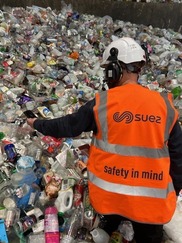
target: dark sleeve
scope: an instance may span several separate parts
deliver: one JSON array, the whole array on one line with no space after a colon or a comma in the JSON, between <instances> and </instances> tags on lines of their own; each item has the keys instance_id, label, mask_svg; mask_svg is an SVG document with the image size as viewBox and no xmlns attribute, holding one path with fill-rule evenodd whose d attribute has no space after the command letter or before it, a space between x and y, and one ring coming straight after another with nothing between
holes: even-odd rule
<instances>
[{"instance_id":1,"label":"dark sleeve","mask_svg":"<svg viewBox=\"0 0 182 243\"><path fill-rule=\"evenodd\" d=\"M96 124L94 119L93 108L95 104L95 99L89 101L84 105L80 107L78 111L72 114L69 114L65 116L48 120L38 119L33 124L35 129L45 135L54 137L58 138L75 137L79 135L83 132L93 131L95 134L96 130Z\"/></svg>"},{"instance_id":2,"label":"dark sleeve","mask_svg":"<svg viewBox=\"0 0 182 243\"><path fill-rule=\"evenodd\" d=\"M168 142L170 158L171 163L170 170L170 174L172 178L175 190L176 190L176 194L178 195L180 190L182 189L182 131L178 121L176 123L171 132L170 137Z\"/></svg>"}]
</instances>

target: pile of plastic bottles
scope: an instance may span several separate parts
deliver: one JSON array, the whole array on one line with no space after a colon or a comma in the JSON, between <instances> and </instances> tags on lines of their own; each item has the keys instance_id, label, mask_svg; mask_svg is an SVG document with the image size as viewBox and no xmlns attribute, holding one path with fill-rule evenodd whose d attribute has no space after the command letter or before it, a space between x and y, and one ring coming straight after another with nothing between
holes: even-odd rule
<instances>
[{"instance_id":1,"label":"pile of plastic bottles","mask_svg":"<svg viewBox=\"0 0 182 243\"><path fill-rule=\"evenodd\" d=\"M114 39L125 36L129 36L133 38L142 45L146 52L148 64L141 75L139 81L142 85L146 85L151 89L155 89L159 91L166 90L170 92L175 88L174 92L176 100L175 105L180 108L181 104L180 96L181 92L182 76L181 65L182 35L172 30L161 29L150 26L132 24L132 23L119 20L114 21L110 16L96 17L92 15L80 14L72 9L71 5L63 4L62 10L58 12L49 8L45 9L37 6L28 7L25 9L4 7L4 11L0 11L0 104L0 121L7 122L12 122L21 116L20 110L27 109L33 110L40 106L39 111L42 115L42 104L47 105L53 116L57 117L73 111L78 108L81 102L85 102L94 97L95 93L105 87L103 69L99 66L103 51L108 44Z\"/></svg>"},{"instance_id":2,"label":"pile of plastic bottles","mask_svg":"<svg viewBox=\"0 0 182 243\"><path fill-rule=\"evenodd\" d=\"M52 137L44 136L39 133L33 132L27 127L21 127L16 124L11 124L1 123L1 127L4 132L0 133L1 137L0 170L0 212L1 224L4 224L4 231L1 231L0 239L4 242L8 242L8 238L13 234L17 236L21 242L58 242L68 243L77 242L94 242L98 243L113 242L117 235L121 242L129 242L133 237L133 231L130 222L122 222L117 232L112 233L116 236L111 237L102 229L104 225L104 216L96 213L90 203L87 182L87 162L89 150L90 139L56 139ZM125 237L121 229L126 233L126 228L130 230Z\"/></svg>"},{"instance_id":3,"label":"pile of plastic bottles","mask_svg":"<svg viewBox=\"0 0 182 243\"><path fill-rule=\"evenodd\" d=\"M100 61L105 47L114 39L125 36L129 36L137 40L146 51L147 63L139 78L139 82L150 89L169 92L173 92L175 105L179 110L182 118L182 72L181 68L182 60L182 35L172 30L161 29L150 26L138 25L118 20L114 22L110 16L96 17L92 15L80 14L69 5L64 4L61 11L35 6L25 8L15 8L5 7L0 13L0 138L1 145L0 159L0 241L12 243L16 236L15 242L60 242L64 243L83 242L109 243L130 242L133 238L133 231L130 222L122 222L115 233L110 238L102 229L105 222L104 216L96 213L89 202L87 179L87 161L92 133L83 133L77 138L64 138L56 139L52 137L43 135L31 129L26 123L26 115L31 115L31 111L38 117L48 119L61 116L75 112L83 104L94 97L95 93L108 86L104 83L104 72L100 65Z\"/></svg>"}]
</instances>

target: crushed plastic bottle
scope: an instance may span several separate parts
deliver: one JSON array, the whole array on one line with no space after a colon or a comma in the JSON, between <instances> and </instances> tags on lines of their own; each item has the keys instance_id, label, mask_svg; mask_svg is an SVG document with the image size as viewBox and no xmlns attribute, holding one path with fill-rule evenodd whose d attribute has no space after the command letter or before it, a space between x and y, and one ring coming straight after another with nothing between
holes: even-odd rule
<instances>
[{"instance_id":1,"label":"crushed plastic bottle","mask_svg":"<svg viewBox=\"0 0 182 243\"><path fill-rule=\"evenodd\" d=\"M77 207L73 212L71 216L68 220L65 227L61 241L61 242L66 243L72 243L77 236L78 229L82 227L83 223L82 217L83 215L83 209L81 207Z\"/></svg>"}]
</instances>

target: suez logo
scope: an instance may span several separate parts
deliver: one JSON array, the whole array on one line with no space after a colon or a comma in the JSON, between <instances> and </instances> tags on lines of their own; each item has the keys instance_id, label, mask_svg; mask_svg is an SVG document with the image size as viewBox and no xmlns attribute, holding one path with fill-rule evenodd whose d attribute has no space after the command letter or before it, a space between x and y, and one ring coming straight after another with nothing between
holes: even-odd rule
<instances>
[{"instance_id":1,"label":"suez logo","mask_svg":"<svg viewBox=\"0 0 182 243\"><path fill-rule=\"evenodd\" d=\"M160 124L161 122L161 118L162 117L153 115L145 114L146 115L142 114L138 114L140 113L134 114L129 111L125 111L122 113L118 112L114 113L113 118L114 121L116 122L120 122L124 121L127 125L128 124L134 121L137 122L148 122Z\"/></svg>"}]
</instances>

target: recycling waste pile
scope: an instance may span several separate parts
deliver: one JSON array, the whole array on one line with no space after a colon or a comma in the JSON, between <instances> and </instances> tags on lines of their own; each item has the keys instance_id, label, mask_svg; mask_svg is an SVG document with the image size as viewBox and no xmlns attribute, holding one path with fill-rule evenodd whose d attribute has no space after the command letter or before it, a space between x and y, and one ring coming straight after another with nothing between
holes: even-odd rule
<instances>
[{"instance_id":1,"label":"recycling waste pile","mask_svg":"<svg viewBox=\"0 0 182 243\"><path fill-rule=\"evenodd\" d=\"M75 112L86 102L94 97L95 93L107 88L104 79L104 73L100 63L104 48L113 40L123 36L129 36L136 39L145 49L148 61L139 78L140 84L158 92L172 92L174 99L174 103L178 110L182 121L182 51L182 35L170 29L161 29L143 25L138 25L120 20L113 21L110 16L96 17L92 15L80 14L69 5L64 4L59 12L50 8L42 8L38 6L13 8L6 6L0 11L0 138L1 145L0 156L0 242L29 242L33 243L56 242L68 243L87 242L105 243L124 242L132 242L134 233L130 221L122 221L118 228L110 238L103 229L105 222L104 216L95 212L90 203L87 184L87 162L92 133L83 133L75 138L56 138L44 135L30 128L26 122L26 115L32 115L31 110L38 118L47 119L61 116ZM178 208L181 213L182 209Z\"/></svg>"}]
</instances>

